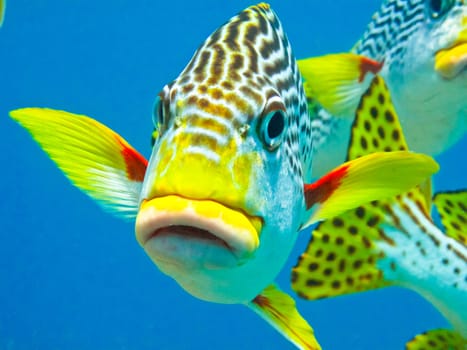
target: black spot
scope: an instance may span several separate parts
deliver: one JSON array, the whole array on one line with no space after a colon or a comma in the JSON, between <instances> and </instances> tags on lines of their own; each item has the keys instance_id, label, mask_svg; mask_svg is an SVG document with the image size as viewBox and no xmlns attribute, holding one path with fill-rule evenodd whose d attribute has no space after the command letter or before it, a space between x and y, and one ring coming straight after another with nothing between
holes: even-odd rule
<instances>
[{"instance_id":1,"label":"black spot","mask_svg":"<svg viewBox=\"0 0 467 350\"><path fill-rule=\"evenodd\" d=\"M377 108L373 106L373 107L370 108L370 113L371 115L375 120L378 116L378 112Z\"/></svg>"},{"instance_id":2,"label":"black spot","mask_svg":"<svg viewBox=\"0 0 467 350\"><path fill-rule=\"evenodd\" d=\"M331 285L332 287L332 288L336 289L340 288L341 284L340 281L333 281Z\"/></svg>"},{"instance_id":3,"label":"black spot","mask_svg":"<svg viewBox=\"0 0 467 350\"><path fill-rule=\"evenodd\" d=\"M386 121L393 123L395 119L393 113L389 110L385 112L385 117Z\"/></svg>"},{"instance_id":4,"label":"black spot","mask_svg":"<svg viewBox=\"0 0 467 350\"><path fill-rule=\"evenodd\" d=\"M298 275L296 271L292 271L291 276L291 282L294 283L297 281L298 277Z\"/></svg>"},{"instance_id":5,"label":"black spot","mask_svg":"<svg viewBox=\"0 0 467 350\"><path fill-rule=\"evenodd\" d=\"M385 98L383 94L381 93L379 93L378 97L378 101L380 104L384 104L385 100Z\"/></svg>"},{"instance_id":6,"label":"black spot","mask_svg":"<svg viewBox=\"0 0 467 350\"><path fill-rule=\"evenodd\" d=\"M394 261L393 260L390 264L390 267L392 271L395 271L396 269L396 265Z\"/></svg>"},{"instance_id":7,"label":"black spot","mask_svg":"<svg viewBox=\"0 0 467 350\"><path fill-rule=\"evenodd\" d=\"M349 286L352 286L354 283L354 281L352 277L348 277L347 276L346 281Z\"/></svg>"},{"instance_id":8,"label":"black spot","mask_svg":"<svg viewBox=\"0 0 467 350\"><path fill-rule=\"evenodd\" d=\"M385 132L383 128L384 127L379 126L378 129L378 134L382 140L383 139L385 138Z\"/></svg>"},{"instance_id":9,"label":"black spot","mask_svg":"<svg viewBox=\"0 0 467 350\"><path fill-rule=\"evenodd\" d=\"M428 343L430 346L436 348L437 347L437 343L432 340L429 340Z\"/></svg>"},{"instance_id":10,"label":"black spot","mask_svg":"<svg viewBox=\"0 0 467 350\"><path fill-rule=\"evenodd\" d=\"M354 269L358 269L362 266L362 262L361 260L358 260L354 261L353 265Z\"/></svg>"},{"instance_id":11,"label":"black spot","mask_svg":"<svg viewBox=\"0 0 467 350\"><path fill-rule=\"evenodd\" d=\"M334 218L332 222L335 227L342 227L344 224L343 220L340 218Z\"/></svg>"},{"instance_id":12,"label":"black spot","mask_svg":"<svg viewBox=\"0 0 467 350\"><path fill-rule=\"evenodd\" d=\"M344 243L344 239L341 237L337 237L335 241L337 245L342 245Z\"/></svg>"},{"instance_id":13,"label":"black spot","mask_svg":"<svg viewBox=\"0 0 467 350\"><path fill-rule=\"evenodd\" d=\"M364 123L364 127L366 131L370 132L371 130L371 123L367 120L365 120Z\"/></svg>"},{"instance_id":14,"label":"black spot","mask_svg":"<svg viewBox=\"0 0 467 350\"><path fill-rule=\"evenodd\" d=\"M373 138L372 142L374 147L377 148L379 147L379 142L377 138Z\"/></svg>"},{"instance_id":15,"label":"black spot","mask_svg":"<svg viewBox=\"0 0 467 350\"><path fill-rule=\"evenodd\" d=\"M347 251L349 255L353 255L351 254L355 253L356 249L356 247L352 245L350 245L349 247L348 245Z\"/></svg>"},{"instance_id":16,"label":"black spot","mask_svg":"<svg viewBox=\"0 0 467 350\"><path fill-rule=\"evenodd\" d=\"M324 243L328 243L330 239L330 236L328 234L324 234L322 238L322 240Z\"/></svg>"},{"instance_id":17,"label":"black spot","mask_svg":"<svg viewBox=\"0 0 467 350\"><path fill-rule=\"evenodd\" d=\"M449 264L449 260L445 258L443 260L442 258L442 262L444 265L448 265Z\"/></svg>"},{"instance_id":18,"label":"black spot","mask_svg":"<svg viewBox=\"0 0 467 350\"><path fill-rule=\"evenodd\" d=\"M455 222L451 222L452 227L455 228L455 229L460 231L461 229L459 225Z\"/></svg>"},{"instance_id":19,"label":"black spot","mask_svg":"<svg viewBox=\"0 0 467 350\"><path fill-rule=\"evenodd\" d=\"M460 270L457 266L455 269L454 267L454 273L458 275L459 273L460 275Z\"/></svg>"},{"instance_id":20,"label":"black spot","mask_svg":"<svg viewBox=\"0 0 467 350\"><path fill-rule=\"evenodd\" d=\"M318 249L315 254L316 255L314 256L318 258L322 256L323 252L323 251L322 249Z\"/></svg>"},{"instance_id":21,"label":"black spot","mask_svg":"<svg viewBox=\"0 0 467 350\"><path fill-rule=\"evenodd\" d=\"M341 259L339 263L338 270L339 268L339 272L344 272L346 264L346 261L343 259Z\"/></svg>"},{"instance_id":22,"label":"black spot","mask_svg":"<svg viewBox=\"0 0 467 350\"><path fill-rule=\"evenodd\" d=\"M446 204L451 207L453 207L454 206L452 202L452 200L451 202L448 198L446 201Z\"/></svg>"},{"instance_id":23,"label":"black spot","mask_svg":"<svg viewBox=\"0 0 467 350\"><path fill-rule=\"evenodd\" d=\"M315 279L307 279L306 284L307 286L311 287L315 287L323 285L323 281Z\"/></svg>"},{"instance_id":24,"label":"black spot","mask_svg":"<svg viewBox=\"0 0 467 350\"><path fill-rule=\"evenodd\" d=\"M362 219L365 215L365 209L362 207L358 207L356 210L356 214L358 218Z\"/></svg>"},{"instance_id":25,"label":"black spot","mask_svg":"<svg viewBox=\"0 0 467 350\"><path fill-rule=\"evenodd\" d=\"M367 141L365 138L365 137L362 136L360 139L361 147L365 150L366 150L368 146Z\"/></svg>"},{"instance_id":26,"label":"black spot","mask_svg":"<svg viewBox=\"0 0 467 350\"><path fill-rule=\"evenodd\" d=\"M315 262L313 262L308 265L308 270L312 272L318 269L319 268L319 264Z\"/></svg>"},{"instance_id":27,"label":"black spot","mask_svg":"<svg viewBox=\"0 0 467 350\"><path fill-rule=\"evenodd\" d=\"M393 130L392 135L393 140L398 141L400 138L400 134L399 130L395 129L397 130Z\"/></svg>"},{"instance_id":28,"label":"black spot","mask_svg":"<svg viewBox=\"0 0 467 350\"><path fill-rule=\"evenodd\" d=\"M336 258L336 254L333 252L331 252L327 255L326 260L329 261L334 261Z\"/></svg>"},{"instance_id":29,"label":"black spot","mask_svg":"<svg viewBox=\"0 0 467 350\"><path fill-rule=\"evenodd\" d=\"M354 226L353 225L349 227L348 230L351 235L356 235L358 233L358 229Z\"/></svg>"},{"instance_id":30,"label":"black spot","mask_svg":"<svg viewBox=\"0 0 467 350\"><path fill-rule=\"evenodd\" d=\"M367 221L367 225L370 227L374 227L378 222L379 221L377 216L373 216Z\"/></svg>"},{"instance_id":31,"label":"black spot","mask_svg":"<svg viewBox=\"0 0 467 350\"><path fill-rule=\"evenodd\" d=\"M330 276L332 274L332 270L331 268L327 268L323 270L323 274L326 276Z\"/></svg>"}]
</instances>

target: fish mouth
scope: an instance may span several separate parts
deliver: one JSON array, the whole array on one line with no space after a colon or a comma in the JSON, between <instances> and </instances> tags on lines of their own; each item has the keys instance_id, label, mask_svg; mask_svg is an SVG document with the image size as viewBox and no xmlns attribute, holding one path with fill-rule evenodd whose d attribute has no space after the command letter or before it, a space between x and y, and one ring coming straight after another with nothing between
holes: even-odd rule
<instances>
[{"instance_id":1,"label":"fish mouth","mask_svg":"<svg viewBox=\"0 0 467 350\"><path fill-rule=\"evenodd\" d=\"M251 216L240 210L233 209L214 201L189 199L175 195L171 195L143 201L136 221L136 239L157 266L165 272L175 269L213 269L232 268L243 264L252 257L259 245L259 239L262 226L262 219L257 216Z\"/></svg>"},{"instance_id":2,"label":"fish mouth","mask_svg":"<svg viewBox=\"0 0 467 350\"><path fill-rule=\"evenodd\" d=\"M450 80L455 78L465 71L467 66L467 29L464 29L461 33L459 37L450 47L437 51L435 55L435 69L442 78Z\"/></svg>"}]
</instances>

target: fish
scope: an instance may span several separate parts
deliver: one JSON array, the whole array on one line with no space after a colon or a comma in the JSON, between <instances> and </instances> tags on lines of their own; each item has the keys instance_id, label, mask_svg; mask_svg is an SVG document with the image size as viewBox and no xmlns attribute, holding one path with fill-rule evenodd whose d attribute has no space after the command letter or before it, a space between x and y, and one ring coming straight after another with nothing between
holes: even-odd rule
<instances>
[{"instance_id":1,"label":"fish","mask_svg":"<svg viewBox=\"0 0 467 350\"><path fill-rule=\"evenodd\" d=\"M406 350L439 349L466 350L467 340L467 190L436 193L432 198L431 181L427 181L408 191L388 199L373 201L318 224L306 249L292 270L292 288L299 296L308 300L327 298L392 286L397 286L410 289L427 300L448 320L453 329L435 329L419 334L406 344ZM387 86L381 76L376 75L362 97L356 113L347 158L356 159L372 152L400 150L407 150L408 146ZM436 225L431 213L432 202L439 213L444 230Z\"/></svg>"},{"instance_id":2,"label":"fish","mask_svg":"<svg viewBox=\"0 0 467 350\"><path fill-rule=\"evenodd\" d=\"M374 15L362 37L349 52L366 58L361 72L368 72L359 84L351 84L345 64L342 68L335 54L299 59L298 63L304 80L305 89L309 102L309 109L313 119L312 128L316 138L313 168L314 176L320 176L345 160L351 127L361 95L368 87L375 72L383 77L391 93L393 102L399 116L409 148L414 151L436 156L449 149L465 136L467 129L467 32L467 3L463 0L386 0ZM321 100L314 95L318 90Z\"/></svg>"},{"instance_id":3,"label":"fish","mask_svg":"<svg viewBox=\"0 0 467 350\"><path fill-rule=\"evenodd\" d=\"M289 42L278 17L268 4L261 3L243 10L220 27L206 39L180 74L162 88L155 101L153 111L152 154L148 160L117 133L90 117L47 108L22 108L10 112L11 118L25 128L71 182L107 211L121 218L135 221L136 240L159 270L173 279L190 295L209 302L245 305L264 319L300 349L321 349L312 328L297 310L293 298L279 289L274 280L286 261L300 231L314 223L370 201L395 195L422 182L438 170L438 164L429 156L403 151L377 153L342 164L315 182L311 182L313 138L302 80Z\"/></svg>"}]
</instances>

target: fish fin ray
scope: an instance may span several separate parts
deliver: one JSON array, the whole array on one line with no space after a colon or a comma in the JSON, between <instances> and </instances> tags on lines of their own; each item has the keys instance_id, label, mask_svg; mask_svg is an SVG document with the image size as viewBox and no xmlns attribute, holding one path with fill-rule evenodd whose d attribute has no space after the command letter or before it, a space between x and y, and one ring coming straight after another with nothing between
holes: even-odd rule
<instances>
[{"instance_id":1,"label":"fish fin ray","mask_svg":"<svg viewBox=\"0 0 467 350\"><path fill-rule=\"evenodd\" d=\"M305 319L299 313L296 308L295 302L292 297L282 291L274 284L267 287L252 301L247 305L254 311L264 319L285 337L295 344L299 349L316 350L322 349L319 344L314 335L314 331Z\"/></svg>"},{"instance_id":2,"label":"fish fin ray","mask_svg":"<svg viewBox=\"0 0 467 350\"><path fill-rule=\"evenodd\" d=\"M433 199L434 204L441 218L441 222L445 229L446 235L458 241L464 245L467 245L467 190L458 190L460 191L442 192L436 194Z\"/></svg>"},{"instance_id":3,"label":"fish fin ray","mask_svg":"<svg viewBox=\"0 0 467 350\"><path fill-rule=\"evenodd\" d=\"M335 116L351 116L353 115L361 96L368 87L368 79L364 79L368 73L376 74L381 68L383 64L368 58L351 53L340 53L302 59L297 62L299 69L304 79L304 87L307 98L311 99L315 99L320 103L322 107Z\"/></svg>"},{"instance_id":4,"label":"fish fin ray","mask_svg":"<svg viewBox=\"0 0 467 350\"><path fill-rule=\"evenodd\" d=\"M139 196L147 163L146 159L142 156L121 137L110 129L91 118L62 111L42 108L26 108L10 111L10 117L25 128L74 185L100 204L104 209L120 217L129 218L135 217L138 207Z\"/></svg>"}]
</instances>

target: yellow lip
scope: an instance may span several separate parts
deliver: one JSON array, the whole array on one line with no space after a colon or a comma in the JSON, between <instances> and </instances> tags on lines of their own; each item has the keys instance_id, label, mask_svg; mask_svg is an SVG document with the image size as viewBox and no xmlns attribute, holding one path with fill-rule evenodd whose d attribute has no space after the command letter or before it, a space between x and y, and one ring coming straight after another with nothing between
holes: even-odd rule
<instances>
[{"instance_id":1,"label":"yellow lip","mask_svg":"<svg viewBox=\"0 0 467 350\"><path fill-rule=\"evenodd\" d=\"M467 64L467 29L464 29L460 34L458 38L454 44L448 48L438 51L435 56L435 69L443 78L448 79L452 79L459 75L466 68Z\"/></svg>"},{"instance_id":2,"label":"yellow lip","mask_svg":"<svg viewBox=\"0 0 467 350\"><path fill-rule=\"evenodd\" d=\"M259 236L262 226L261 218L247 215L240 211L229 208L215 201L189 199L174 195L170 195L149 200L142 203L136 222L136 238L140 244L157 264L162 263L196 266L232 267L252 255L259 245Z\"/></svg>"}]
</instances>

